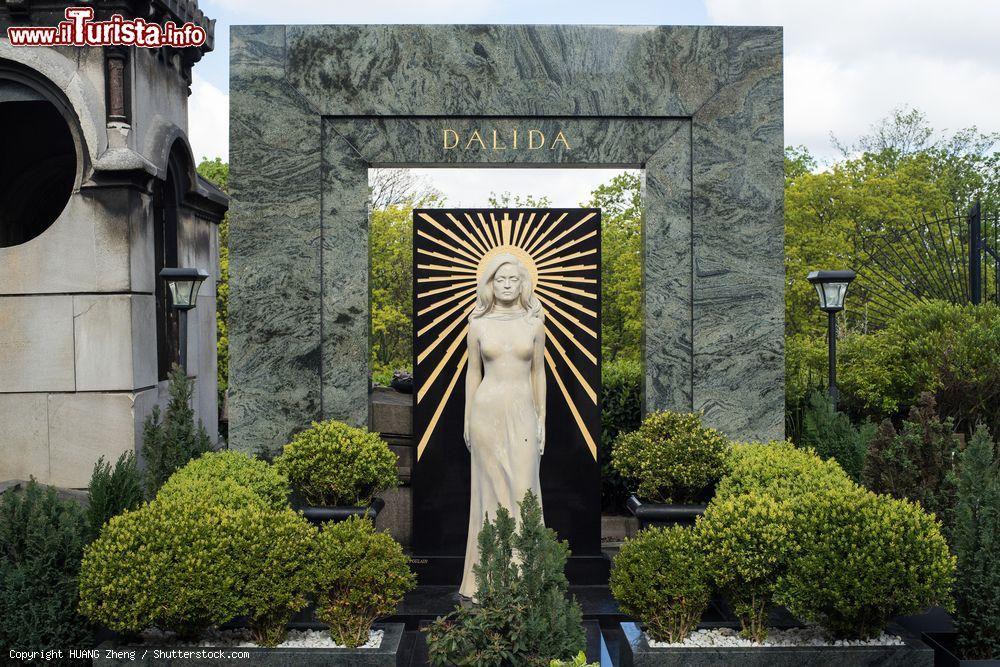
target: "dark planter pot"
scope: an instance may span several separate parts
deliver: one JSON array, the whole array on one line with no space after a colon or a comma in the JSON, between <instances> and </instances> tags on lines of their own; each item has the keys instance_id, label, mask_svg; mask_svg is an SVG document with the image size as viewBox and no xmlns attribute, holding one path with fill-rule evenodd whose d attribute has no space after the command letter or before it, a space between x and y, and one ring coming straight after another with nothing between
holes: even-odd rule
<instances>
[{"instance_id":1,"label":"dark planter pot","mask_svg":"<svg viewBox=\"0 0 1000 667\"><path fill-rule=\"evenodd\" d=\"M957 633L928 632L922 634L923 641L935 651L935 664L941 667L1000 667L1000 659L981 659L977 660L963 659L959 657L960 652L957 646Z\"/></svg>"},{"instance_id":2,"label":"dark planter pot","mask_svg":"<svg viewBox=\"0 0 1000 667\"><path fill-rule=\"evenodd\" d=\"M621 647L622 667L699 667L706 666L763 667L792 667L802 665L813 667L867 667L877 665L881 667L934 667L934 651L914 637L901 634L907 644L895 646L813 646L791 647L718 647L652 648L636 623L620 623L626 638Z\"/></svg>"},{"instance_id":3,"label":"dark planter pot","mask_svg":"<svg viewBox=\"0 0 1000 667\"><path fill-rule=\"evenodd\" d=\"M117 646L110 642L104 642L98 648L99 656L93 659L93 666L100 667L143 664L152 667L167 667L182 664L186 667L245 667L249 665L309 667L331 666L338 667L396 667L399 661L400 645L404 630L403 624L375 624L375 629L382 629L384 633L381 646L375 649L224 647L226 648L157 646L140 644Z\"/></svg>"},{"instance_id":4,"label":"dark planter pot","mask_svg":"<svg viewBox=\"0 0 1000 667\"><path fill-rule=\"evenodd\" d=\"M666 527L674 525L694 525L696 518L704 513L707 506L703 504L669 504L651 503L642 501L633 493L628 499L626 504L628 508L638 520L640 529L651 526L660 527Z\"/></svg>"},{"instance_id":5,"label":"dark planter pot","mask_svg":"<svg viewBox=\"0 0 1000 667\"><path fill-rule=\"evenodd\" d=\"M367 506L303 506L297 507L309 522L318 526L328 522L336 523L346 520L352 516L362 516L368 518L374 523L377 516L386 505L381 498L374 498L371 504Z\"/></svg>"}]
</instances>

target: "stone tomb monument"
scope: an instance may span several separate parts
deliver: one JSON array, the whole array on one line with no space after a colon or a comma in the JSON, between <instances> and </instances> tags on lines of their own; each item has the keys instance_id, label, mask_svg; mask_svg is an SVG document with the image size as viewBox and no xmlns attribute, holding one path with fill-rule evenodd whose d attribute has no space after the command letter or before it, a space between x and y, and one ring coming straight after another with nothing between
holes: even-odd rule
<instances>
[{"instance_id":1,"label":"stone tomb monument","mask_svg":"<svg viewBox=\"0 0 1000 667\"><path fill-rule=\"evenodd\" d=\"M313 419L334 418L362 426L369 419L368 168L392 166L642 167L645 409L703 410L706 422L742 440L783 437L783 231L782 36L780 28L635 26L275 26L234 26L231 33L231 162L230 445L243 451L276 450Z\"/></svg>"}]
</instances>

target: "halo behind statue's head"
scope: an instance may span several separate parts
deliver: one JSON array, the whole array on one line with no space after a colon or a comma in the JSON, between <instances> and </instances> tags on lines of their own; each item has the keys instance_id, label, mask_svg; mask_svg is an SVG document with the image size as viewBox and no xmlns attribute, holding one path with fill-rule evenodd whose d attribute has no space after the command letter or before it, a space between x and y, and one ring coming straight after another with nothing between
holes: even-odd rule
<instances>
[{"instance_id":1,"label":"halo behind statue's head","mask_svg":"<svg viewBox=\"0 0 1000 667\"><path fill-rule=\"evenodd\" d=\"M516 267L522 279L521 291L519 297L520 305L526 309L526 317L543 317L542 307L533 290L537 280L537 269L534 262L528 254L521 249L513 246L499 246L484 255L477 268L477 303L469 318L471 320L482 316L492 310L495 299L492 284L493 278L501 266L509 263Z\"/></svg>"}]
</instances>

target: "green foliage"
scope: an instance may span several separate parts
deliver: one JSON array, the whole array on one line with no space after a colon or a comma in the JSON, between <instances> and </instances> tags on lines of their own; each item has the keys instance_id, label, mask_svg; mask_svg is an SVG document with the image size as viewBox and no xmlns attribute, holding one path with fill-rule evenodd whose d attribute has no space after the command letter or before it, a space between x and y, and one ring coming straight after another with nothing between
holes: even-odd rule
<instances>
[{"instance_id":1,"label":"green foliage","mask_svg":"<svg viewBox=\"0 0 1000 667\"><path fill-rule=\"evenodd\" d=\"M641 176L637 173L623 173L613 177L611 181L596 188L586 206L600 208L602 215L601 244L601 280L602 354L605 361L631 360L638 363L641 358L643 321L642 312L642 267Z\"/></svg>"},{"instance_id":2,"label":"green foliage","mask_svg":"<svg viewBox=\"0 0 1000 667\"><path fill-rule=\"evenodd\" d=\"M740 621L742 636L761 642L767 637L767 609L771 604L778 578L783 574L796 546L790 538L793 512L788 503L766 493L750 492L739 495L717 497L710 503L704 515L698 518L695 529L698 540L704 553L707 571L712 580L731 602L733 609Z\"/></svg>"},{"instance_id":3,"label":"green foliage","mask_svg":"<svg viewBox=\"0 0 1000 667\"><path fill-rule=\"evenodd\" d=\"M618 435L612 454L612 464L619 474L629 482L636 485L638 495L645 500L655 502L694 502L709 497L715 485L723 473L725 456L730 444L727 438L717 430L702 426L700 414L659 411L647 415L637 431Z\"/></svg>"},{"instance_id":4,"label":"green foliage","mask_svg":"<svg viewBox=\"0 0 1000 667\"><path fill-rule=\"evenodd\" d=\"M875 432L875 426L870 422L866 422L856 427L847 415L835 410L827 394L820 391L813 391L809 399L808 407L803 416L801 445L814 449L819 456L836 460L852 480L860 482L868 445Z\"/></svg>"},{"instance_id":5,"label":"green foliage","mask_svg":"<svg viewBox=\"0 0 1000 667\"><path fill-rule=\"evenodd\" d=\"M549 662L549 667L600 667L600 663L587 663L585 654L582 650L574 658L566 660L560 660L554 659Z\"/></svg>"},{"instance_id":6,"label":"green foliage","mask_svg":"<svg viewBox=\"0 0 1000 667\"><path fill-rule=\"evenodd\" d=\"M980 425L961 456L958 475L956 518L952 541L957 558L958 574L955 587L956 606L955 623L959 635L958 643L966 659L1000 659L1000 536L1000 462L986 426Z\"/></svg>"},{"instance_id":7,"label":"green foliage","mask_svg":"<svg viewBox=\"0 0 1000 667\"><path fill-rule=\"evenodd\" d=\"M786 441L775 441L767 443L735 444L729 451L726 464L727 472L718 485L715 499L725 499L749 493L764 493L781 500L793 500L802 494L829 488L854 487L853 483L840 466L833 460L823 460L811 449L797 447Z\"/></svg>"},{"instance_id":8,"label":"green foliage","mask_svg":"<svg viewBox=\"0 0 1000 667\"><path fill-rule=\"evenodd\" d=\"M286 444L282 454L274 460L275 467L288 478L294 490L301 493L307 503L319 506L366 506L378 492L397 486L398 482L396 469L397 457L377 434L333 420L312 423L311 427L295 435L290 443Z\"/></svg>"},{"instance_id":9,"label":"green foliage","mask_svg":"<svg viewBox=\"0 0 1000 667\"><path fill-rule=\"evenodd\" d=\"M228 331L229 265L229 221L227 212L220 223L218 229L219 260L220 276L216 284L217 358L218 399L220 408L224 405L228 383L229 352ZM203 159L197 168L198 174L215 185L228 194L228 184L229 166L217 157L213 160Z\"/></svg>"},{"instance_id":10,"label":"green foliage","mask_svg":"<svg viewBox=\"0 0 1000 667\"><path fill-rule=\"evenodd\" d=\"M370 521L354 516L343 522L324 524L313 553L315 585L318 592L317 618L330 626L331 638L340 645L356 647L367 643L372 623L379 617L391 614L406 593L415 586L415 579L400 545L387 534L376 531Z\"/></svg>"},{"instance_id":11,"label":"green foliage","mask_svg":"<svg viewBox=\"0 0 1000 667\"><path fill-rule=\"evenodd\" d=\"M269 506L277 510L287 507L290 490L287 477L274 467L265 462L233 450L222 450L217 452L208 452L191 461L174 473L165 483L161 489L161 493L166 493L176 485L198 482L209 484L228 479L252 491Z\"/></svg>"},{"instance_id":12,"label":"green foliage","mask_svg":"<svg viewBox=\"0 0 1000 667\"><path fill-rule=\"evenodd\" d=\"M565 542L559 542L553 530L544 528L539 500L529 490L520 504L520 527L515 534L515 521L504 507L498 508L495 522L486 521L478 537L480 560L474 567L477 585L476 597L479 606L468 608L460 607L445 617L437 619L428 630L427 641L431 664L488 667L544 667L553 659L569 659L585 648L581 609L574 599L567 599L568 584L564 570L569 551Z\"/></svg>"},{"instance_id":13,"label":"green foliage","mask_svg":"<svg viewBox=\"0 0 1000 667\"><path fill-rule=\"evenodd\" d=\"M881 424L870 445L864 468L864 481L866 486L873 491L919 502L927 511L935 513L943 524L946 536L950 536L954 521L955 487L954 462L959 443L953 433L953 424L950 417L942 422L938 416L934 399L930 394L923 394L898 433L888 419Z\"/></svg>"},{"instance_id":14,"label":"green foliage","mask_svg":"<svg viewBox=\"0 0 1000 667\"><path fill-rule=\"evenodd\" d=\"M952 417L958 428L970 435L976 422L982 421L992 430L1000 427L1000 362L1000 356L995 353L1000 345L1000 307L992 304L959 305L934 300L901 312L882 330L872 334L848 336L843 342L840 387L863 408L880 415L891 416L916 404L920 395L926 391L934 394L943 416Z\"/></svg>"},{"instance_id":15,"label":"green foliage","mask_svg":"<svg viewBox=\"0 0 1000 667\"><path fill-rule=\"evenodd\" d=\"M802 496L795 503L793 540L797 550L776 585L775 601L785 606L798 617L819 623L837 639L866 639L879 635L892 617L912 614L932 605L949 606L954 562L936 520L914 503L876 495L860 488L840 487Z\"/></svg>"},{"instance_id":16,"label":"green foliage","mask_svg":"<svg viewBox=\"0 0 1000 667\"><path fill-rule=\"evenodd\" d=\"M638 619L644 624L647 635L657 641L681 642L696 628L710 600L712 589L704 557L692 527L673 526L668 528L648 528L639 532L635 538L626 541L614 559L609 583L611 592L623 612Z\"/></svg>"},{"instance_id":17,"label":"green foliage","mask_svg":"<svg viewBox=\"0 0 1000 667\"><path fill-rule=\"evenodd\" d=\"M603 511L623 512L629 492L627 485L611 464L611 453L613 443L620 433L638 429L641 423L643 410L642 399L642 368L639 362L627 358L602 364L601 440L600 457L602 488L602 507Z\"/></svg>"},{"instance_id":18,"label":"green foliage","mask_svg":"<svg viewBox=\"0 0 1000 667\"><path fill-rule=\"evenodd\" d=\"M200 423L195 429L191 398L194 384L176 363L169 373L169 402L162 420L157 405L144 422L142 452L145 463L145 487L147 498L152 498L170 475L190 460L211 449L211 440Z\"/></svg>"},{"instance_id":19,"label":"green foliage","mask_svg":"<svg viewBox=\"0 0 1000 667\"><path fill-rule=\"evenodd\" d=\"M412 210L425 202L406 201L400 204L372 210L369 236L371 264L370 278L371 292L371 359L373 368L381 383L387 385L394 369L404 369L412 367Z\"/></svg>"},{"instance_id":20,"label":"green foliage","mask_svg":"<svg viewBox=\"0 0 1000 667\"><path fill-rule=\"evenodd\" d=\"M144 498L140 474L138 470L133 452L129 450L120 455L113 469L103 456L99 458L94 467L88 489L88 500L87 513L91 536L96 538L105 522L126 510L134 509L141 504Z\"/></svg>"},{"instance_id":21,"label":"green foliage","mask_svg":"<svg viewBox=\"0 0 1000 667\"><path fill-rule=\"evenodd\" d=\"M59 500L53 488L44 490L32 478L23 491L8 490L0 496L0 645L23 650L61 649L91 646L93 639L90 627L76 612L77 598L77 582L82 552L90 531L86 514L74 501Z\"/></svg>"},{"instance_id":22,"label":"green foliage","mask_svg":"<svg viewBox=\"0 0 1000 667\"><path fill-rule=\"evenodd\" d=\"M276 510L252 490L231 479L210 480L189 477L170 482L155 498L138 509L112 518L84 553L80 577L80 610L84 615L118 632L135 633L153 625L177 632L181 637L195 639L208 627L247 614L257 640L269 644L279 640L292 610L303 608L310 578L309 562L313 549L313 530L303 518L288 508Z\"/></svg>"}]
</instances>

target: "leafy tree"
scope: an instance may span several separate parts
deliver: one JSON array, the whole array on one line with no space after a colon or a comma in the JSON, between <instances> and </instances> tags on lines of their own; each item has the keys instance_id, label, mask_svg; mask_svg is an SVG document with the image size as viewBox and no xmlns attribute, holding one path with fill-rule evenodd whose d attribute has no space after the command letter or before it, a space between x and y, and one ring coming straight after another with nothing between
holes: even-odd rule
<instances>
[{"instance_id":1,"label":"leafy tree","mask_svg":"<svg viewBox=\"0 0 1000 667\"><path fill-rule=\"evenodd\" d=\"M220 276L216 285L217 351L218 403L221 414L224 408L228 383L229 353L228 328L229 266L229 221L227 212L220 223L218 230L219 258ZM198 174L228 194L229 165L217 157L213 160L203 159L197 168Z\"/></svg>"}]
</instances>

